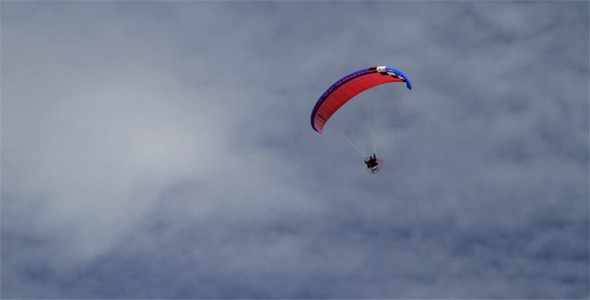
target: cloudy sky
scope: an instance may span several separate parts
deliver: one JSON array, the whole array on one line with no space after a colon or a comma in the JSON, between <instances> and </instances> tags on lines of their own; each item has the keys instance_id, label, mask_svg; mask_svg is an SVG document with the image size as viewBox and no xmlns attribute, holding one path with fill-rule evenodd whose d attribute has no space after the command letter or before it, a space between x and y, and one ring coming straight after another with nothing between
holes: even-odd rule
<instances>
[{"instance_id":1,"label":"cloudy sky","mask_svg":"<svg viewBox=\"0 0 590 300\"><path fill-rule=\"evenodd\" d=\"M184 298L511 298L589 298L589 2L387 2L233 2L21 2L3 1L1 7L1 198L1 298L99 298L103 299ZM357 100L377 99L395 102L381 136L379 155L385 160L384 169L374 176L366 172L360 155L337 133L340 122L329 123L321 135L311 129L309 117L317 98L337 79L359 69L382 64L403 70L414 83L410 92L401 84L382 85Z\"/></svg>"}]
</instances>

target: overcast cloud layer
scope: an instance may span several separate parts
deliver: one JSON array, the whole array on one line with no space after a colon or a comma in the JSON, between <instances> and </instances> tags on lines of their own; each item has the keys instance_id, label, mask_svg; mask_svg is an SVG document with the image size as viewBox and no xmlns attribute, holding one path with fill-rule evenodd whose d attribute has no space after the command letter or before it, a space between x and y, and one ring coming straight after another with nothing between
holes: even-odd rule
<instances>
[{"instance_id":1,"label":"overcast cloud layer","mask_svg":"<svg viewBox=\"0 0 590 300\"><path fill-rule=\"evenodd\" d=\"M491 298L589 298L589 2L543 2L5 2L1 3L1 128L2 132L1 298ZM379 154L387 163L378 175L367 175L360 157L328 124L322 136L312 130L308 117L317 98L338 78L359 69L383 64L403 70L413 81L412 92L397 84L380 86L369 96L397 102L382 137Z\"/></svg>"}]
</instances>

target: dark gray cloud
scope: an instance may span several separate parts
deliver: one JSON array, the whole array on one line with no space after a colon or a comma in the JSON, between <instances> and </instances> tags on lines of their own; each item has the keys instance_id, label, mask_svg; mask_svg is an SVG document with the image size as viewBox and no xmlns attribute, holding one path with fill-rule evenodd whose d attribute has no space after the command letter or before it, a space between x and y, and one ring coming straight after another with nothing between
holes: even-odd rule
<instances>
[{"instance_id":1,"label":"dark gray cloud","mask_svg":"<svg viewBox=\"0 0 590 300\"><path fill-rule=\"evenodd\" d=\"M588 2L458 2L454 3L358 2L5 2L2 6L2 298L578 298L589 298L589 143L588 139L589 59L589 12ZM370 98L394 98L378 152L387 161L381 174L367 175L358 154L336 131L347 119L336 116L321 136L311 129L308 116L317 98L334 80L359 68L383 64L401 69L413 80L412 92L391 84L360 95L357 103Z\"/></svg>"}]
</instances>

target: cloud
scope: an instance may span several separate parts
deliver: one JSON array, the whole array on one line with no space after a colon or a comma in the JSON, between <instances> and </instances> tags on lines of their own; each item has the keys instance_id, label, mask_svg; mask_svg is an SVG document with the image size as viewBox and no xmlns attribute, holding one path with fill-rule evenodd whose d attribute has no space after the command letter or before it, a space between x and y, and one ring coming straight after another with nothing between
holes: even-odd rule
<instances>
[{"instance_id":1,"label":"cloud","mask_svg":"<svg viewBox=\"0 0 590 300\"><path fill-rule=\"evenodd\" d=\"M2 297L12 298L585 298L588 294L588 3L521 3L310 3L306 2L59 3L14 3L2 5ZM396 98L378 151L387 163L379 175L367 175L356 152L337 133L337 121L320 136L309 127L309 111L322 92L339 77L361 68L382 64L403 69L416 87L410 92L391 85L359 96L358 102L373 97Z\"/></svg>"}]
</instances>

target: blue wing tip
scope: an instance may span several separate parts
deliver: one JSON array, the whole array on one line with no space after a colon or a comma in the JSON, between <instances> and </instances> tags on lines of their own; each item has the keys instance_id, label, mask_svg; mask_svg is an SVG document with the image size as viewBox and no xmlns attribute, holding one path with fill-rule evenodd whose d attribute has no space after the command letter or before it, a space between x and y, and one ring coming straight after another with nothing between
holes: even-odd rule
<instances>
[{"instance_id":1,"label":"blue wing tip","mask_svg":"<svg viewBox=\"0 0 590 300\"><path fill-rule=\"evenodd\" d=\"M412 90L412 85L410 81L406 78L405 77L406 81L407 87L409 90Z\"/></svg>"},{"instance_id":2,"label":"blue wing tip","mask_svg":"<svg viewBox=\"0 0 590 300\"><path fill-rule=\"evenodd\" d=\"M402 77L406 83L408 89L410 90L412 89L412 85L410 80L409 79L405 74L405 73L398 69L389 67L384 67L390 71L394 72L397 76ZM376 68L378 68L377 66Z\"/></svg>"}]
</instances>

